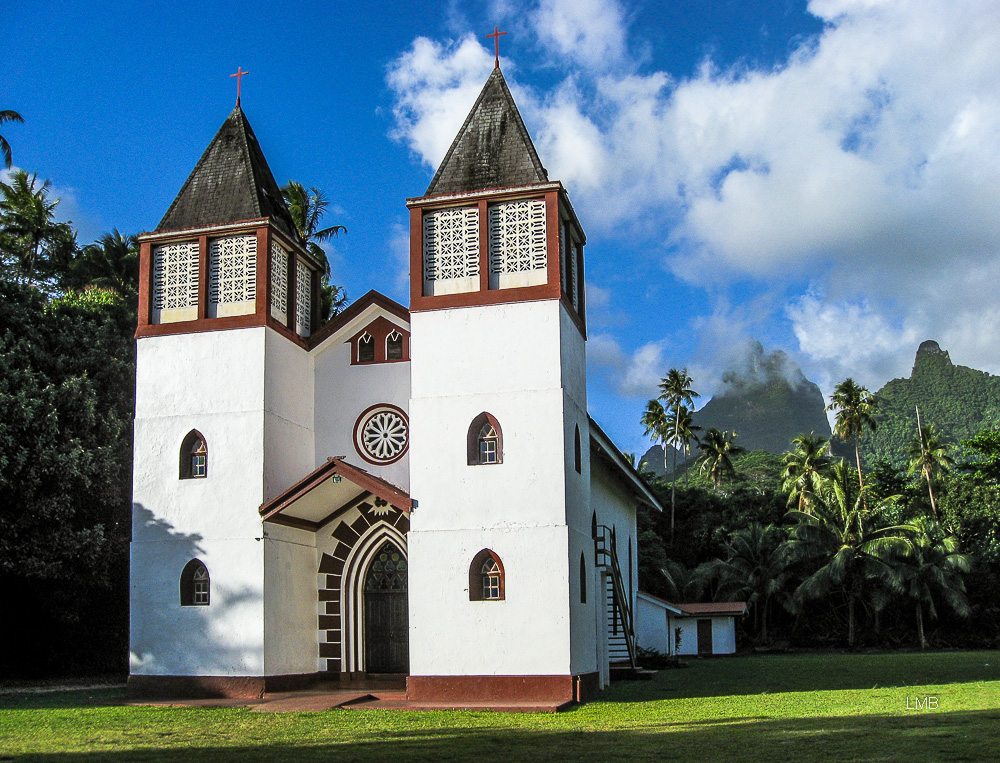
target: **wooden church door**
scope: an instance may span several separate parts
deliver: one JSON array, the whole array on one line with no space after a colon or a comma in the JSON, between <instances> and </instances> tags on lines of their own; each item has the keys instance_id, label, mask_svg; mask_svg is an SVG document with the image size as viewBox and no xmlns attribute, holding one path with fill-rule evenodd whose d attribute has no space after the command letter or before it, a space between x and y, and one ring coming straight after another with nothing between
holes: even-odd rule
<instances>
[{"instance_id":1,"label":"wooden church door","mask_svg":"<svg viewBox=\"0 0 1000 763\"><path fill-rule=\"evenodd\" d=\"M372 560L365 578L364 597L365 619L365 670L371 673L408 673L407 563L403 553L391 542L386 542Z\"/></svg>"}]
</instances>

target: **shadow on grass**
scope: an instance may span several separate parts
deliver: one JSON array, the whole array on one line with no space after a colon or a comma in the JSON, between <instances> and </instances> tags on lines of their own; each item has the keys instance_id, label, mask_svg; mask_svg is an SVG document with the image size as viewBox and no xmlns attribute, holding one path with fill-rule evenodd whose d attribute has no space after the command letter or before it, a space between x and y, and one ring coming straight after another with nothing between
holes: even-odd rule
<instances>
[{"instance_id":1,"label":"shadow on grass","mask_svg":"<svg viewBox=\"0 0 1000 763\"><path fill-rule=\"evenodd\" d=\"M653 681L616 683L601 695L597 702L640 702L653 700L813 691L850 690L958 684L1000 680L1000 652L993 651L951 652L832 654L745 655L723 658L688 660L686 669L662 670Z\"/></svg>"},{"instance_id":2,"label":"shadow on grass","mask_svg":"<svg viewBox=\"0 0 1000 763\"><path fill-rule=\"evenodd\" d=\"M86 689L33 693L10 693L0 694L0 711L16 709L20 710L103 707L121 705L126 699L126 688L114 688Z\"/></svg>"},{"instance_id":3,"label":"shadow on grass","mask_svg":"<svg viewBox=\"0 0 1000 763\"><path fill-rule=\"evenodd\" d=\"M384 729L346 735L339 732L335 720L310 728L312 738L295 743L272 741L234 746L213 745L209 740L187 747L186 741L152 733L131 742L132 749L116 750L112 733L105 732L95 752L28 754L16 761L162 761L173 763L205 760L214 763L273 761L436 761L458 761L490 759L505 761L552 761L666 760L705 763L756 760L808 761L853 760L887 760L911 763L994 760L1000 738L1000 710L968 712L936 712L897 716L822 717L787 719L739 718L723 723L635 721L629 727L615 730L444 726L428 723L417 729ZM325 733L330 740L317 741L315 737Z\"/></svg>"}]
</instances>

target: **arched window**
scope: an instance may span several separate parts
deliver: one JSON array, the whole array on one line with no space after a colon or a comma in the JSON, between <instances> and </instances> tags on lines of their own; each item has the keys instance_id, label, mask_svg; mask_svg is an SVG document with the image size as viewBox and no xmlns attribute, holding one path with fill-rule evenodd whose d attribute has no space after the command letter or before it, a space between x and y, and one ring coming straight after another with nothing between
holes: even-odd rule
<instances>
[{"instance_id":1,"label":"arched window","mask_svg":"<svg viewBox=\"0 0 1000 763\"><path fill-rule=\"evenodd\" d=\"M470 425L467 436L467 445L468 465L474 465L500 464L503 460L502 431L496 418L489 413L483 412L476 417Z\"/></svg>"},{"instance_id":2,"label":"arched window","mask_svg":"<svg viewBox=\"0 0 1000 763\"><path fill-rule=\"evenodd\" d=\"M358 363L370 362L374 362L375 358L375 343L373 338L370 334L366 333L358 340Z\"/></svg>"},{"instance_id":3,"label":"arched window","mask_svg":"<svg viewBox=\"0 0 1000 763\"><path fill-rule=\"evenodd\" d=\"M587 599L587 576L585 558L584 553L581 553L580 562L580 568L579 572L580 576L580 603L586 603Z\"/></svg>"},{"instance_id":4,"label":"arched window","mask_svg":"<svg viewBox=\"0 0 1000 763\"><path fill-rule=\"evenodd\" d=\"M207 478L207 442L201 433L193 429L184 439L180 451L180 466L179 473L180 479Z\"/></svg>"},{"instance_id":5,"label":"arched window","mask_svg":"<svg viewBox=\"0 0 1000 763\"><path fill-rule=\"evenodd\" d=\"M499 557L489 549L484 549L475 556L470 566L469 575L469 595L470 601L489 601L504 600L505 596L504 573L503 565Z\"/></svg>"},{"instance_id":6,"label":"arched window","mask_svg":"<svg viewBox=\"0 0 1000 763\"><path fill-rule=\"evenodd\" d=\"M592 539L596 540L598 536L598 523L596 513L596 509L592 515L592 522L591 527L592 535Z\"/></svg>"},{"instance_id":7,"label":"arched window","mask_svg":"<svg viewBox=\"0 0 1000 763\"><path fill-rule=\"evenodd\" d=\"M403 358L403 337L399 332L394 330L386 338L386 360L398 360Z\"/></svg>"},{"instance_id":8,"label":"arched window","mask_svg":"<svg viewBox=\"0 0 1000 763\"><path fill-rule=\"evenodd\" d=\"M180 602L182 606L208 606L210 602L210 577L206 566L198 559L191 559L183 569L180 580Z\"/></svg>"},{"instance_id":9,"label":"arched window","mask_svg":"<svg viewBox=\"0 0 1000 763\"><path fill-rule=\"evenodd\" d=\"M574 459L575 471L578 473L582 473L582 464L581 441L579 426L575 424L574 451Z\"/></svg>"}]
</instances>

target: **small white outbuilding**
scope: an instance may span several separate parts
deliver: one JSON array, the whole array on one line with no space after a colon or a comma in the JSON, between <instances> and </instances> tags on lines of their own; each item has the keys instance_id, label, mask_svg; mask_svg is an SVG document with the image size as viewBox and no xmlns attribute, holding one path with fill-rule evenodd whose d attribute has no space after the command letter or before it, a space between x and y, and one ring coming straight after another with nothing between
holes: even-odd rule
<instances>
[{"instance_id":1,"label":"small white outbuilding","mask_svg":"<svg viewBox=\"0 0 1000 763\"><path fill-rule=\"evenodd\" d=\"M736 652L735 619L747 613L747 602L697 603L672 603L641 591L637 594L636 611L636 641L640 647L657 651L664 654L680 656L702 656L731 654Z\"/></svg>"}]
</instances>

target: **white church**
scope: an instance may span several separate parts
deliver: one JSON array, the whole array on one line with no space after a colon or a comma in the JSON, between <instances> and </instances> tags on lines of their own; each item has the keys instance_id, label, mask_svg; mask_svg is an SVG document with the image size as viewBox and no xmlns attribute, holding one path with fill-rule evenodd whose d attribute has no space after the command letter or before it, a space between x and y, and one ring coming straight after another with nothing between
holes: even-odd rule
<instances>
[{"instance_id":1,"label":"white church","mask_svg":"<svg viewBox=\"0 0 1000 763\"><path fill-rule=\"evenodd\" d=\"M254 696L336 680L357 682L374 676L405 676L407 697L416 700L583 701L608 684L613 664L634 664L637 581L636 511L639 504L662 508L613 443L587 414L584 232L562 184L548 179L499 68L490 77L424 195L405 201L410 215L410 295L408 308L372 290L324 326L318 324L320 263L311 257L294 227L256 137L239 105L229 115L154 232L140 236L141 248L131 561L130 693L134 696Z\"/></svg>"}]
</instances>

